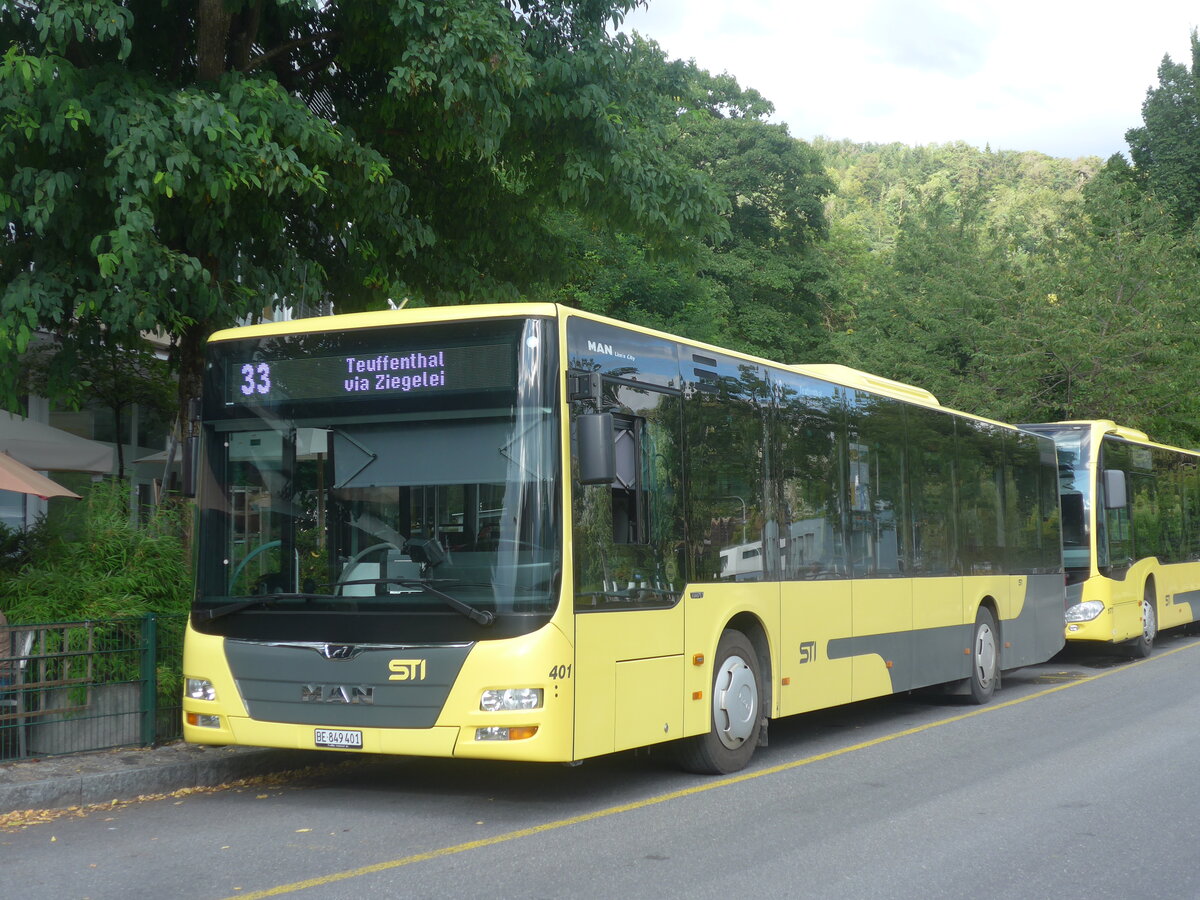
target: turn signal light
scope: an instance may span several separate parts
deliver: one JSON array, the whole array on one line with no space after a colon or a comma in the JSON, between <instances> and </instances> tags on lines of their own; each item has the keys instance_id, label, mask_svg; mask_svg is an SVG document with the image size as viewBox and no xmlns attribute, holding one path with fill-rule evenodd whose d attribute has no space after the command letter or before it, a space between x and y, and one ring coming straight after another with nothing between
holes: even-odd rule
<instances>
[{"instance_id":1,"label":"turn signal light","mask_svg":"<svg viewBox=\"0 0 1200 900\"><path fill-rule=\"evenodd\" d=\"M476 729L475 741L500 741L523 740L533 737L538 730L538 726L523 726L515 727L489 726Z\"/></svg>"}]
</instances>

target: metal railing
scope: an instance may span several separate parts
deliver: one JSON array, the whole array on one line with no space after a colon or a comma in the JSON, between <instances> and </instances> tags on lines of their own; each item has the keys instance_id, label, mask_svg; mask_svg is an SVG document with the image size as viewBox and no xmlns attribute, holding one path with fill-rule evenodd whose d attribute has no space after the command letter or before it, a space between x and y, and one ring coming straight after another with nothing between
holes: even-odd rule
<instances>
[{"instance_id":1,"label":"metal railing","mask_svg":"<svg viewBox=\"0 0 1200 900\"><path fill-rule=\"evenodd\" d=\"M96 621L11 625L0 629L0 761L100 750L124 746L147 746L181 736L180 676L185 615L149 615L142 617Z\"/></svg>"}]
</instances>

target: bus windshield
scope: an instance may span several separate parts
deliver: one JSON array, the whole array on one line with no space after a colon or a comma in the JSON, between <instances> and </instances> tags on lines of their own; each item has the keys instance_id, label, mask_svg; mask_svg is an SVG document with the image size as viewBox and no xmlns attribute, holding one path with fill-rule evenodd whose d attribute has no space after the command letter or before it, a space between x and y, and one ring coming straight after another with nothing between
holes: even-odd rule
<instances>
[{"instance_id":1,"label":"bus windshield","mask_svg":"<svg viewBox=\"0 0 1200 900\"><path fill-rule=\"evenodd\" d=\"M1091 564L1090 511L1092 506L1091 453L1090 429L1086 426L1022 426L1032 431L1050 436L1055 442L1058 461L1064 567L1069 571L1089 570Z\"/></svg>"},{"instance_id":2,"label":"bus windshield","mask_svg":"<svg viewBox=\"0 0 1200 900\"><path fill-rule=\"evenodd\" d=\"M413 636L403 618L425 623L417 629L427 639L431 620L441 639L479 639L475 631L507 615L551 613L560 569L557 426L553 411L550 330L533 320L448 329L325 336L320 348L310 347L313 336L213 346L205 408L206 463L200 496L199 571L193 625L202 631L259 639L279 636L280 622L292 618L286 636L300 640L307 621L315 634L329 635L331 620L339 623L336 640L379 641L381 624L399 629L390 639ZM269 384L273 397L241 400L242 387ZM427 353L408 352L413 345L434 349ZM392 380L376 382L379 368ZM390 360L413 362L406 370Z\"/></svg>"}]
</instances>

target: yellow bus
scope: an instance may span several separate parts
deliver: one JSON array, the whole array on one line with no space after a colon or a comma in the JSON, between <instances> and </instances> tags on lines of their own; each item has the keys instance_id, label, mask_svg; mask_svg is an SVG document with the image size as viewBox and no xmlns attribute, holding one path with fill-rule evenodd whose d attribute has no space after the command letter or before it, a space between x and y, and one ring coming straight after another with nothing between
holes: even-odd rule
<instances>
[{"instance_id":1,"label":"yellow bus","mask_svg":"<svg viewBox=\"0 0 1200 900\"><path fill-rule=\"evenodd\" d=\"M1059 461L1064 564L1067 574L1066 640L1121 645L1139 657L1150 656L1158 630L1195 622L1200 609L1200 453L1155 443L1145 433L1104 420L1023 426L1055 439Z\"/></svg>"},{"instance_id":2,"label":"yellow bus","mask_svg":"<svg viewBox=\"0 0 1200 900\"><path fill-rule=\"evenodd\" d=\"M184 737L193 742L458 757L566 762L667 742L687 769L708 772L736 771L764 740L769 719L926 686L945 685L978 703L989 699L1005 669L1046 660L1062 647L1063 582L1053 441L1016 428L944 409L925 391L841 367L781 365L549 304L509 304L355 314L238 328L212 335L206 366L198 485L197 588L185 645Z\"/></svg>"}]
</instances>

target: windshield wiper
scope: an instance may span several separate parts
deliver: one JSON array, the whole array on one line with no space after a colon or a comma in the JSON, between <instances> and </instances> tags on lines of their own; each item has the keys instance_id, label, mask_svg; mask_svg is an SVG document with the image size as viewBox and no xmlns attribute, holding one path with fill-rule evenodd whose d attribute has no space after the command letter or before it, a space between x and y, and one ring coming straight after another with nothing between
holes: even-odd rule
<instances>
[{"instance_id":1,"label":"windshield wiper","mask_svg":"<svg viewBox=\"0 0 1200 900\"><path fill-rule=\"evenodd\" d=\"M192 616L200 621L210 621L258 605L270 605L282 600L338 599L338 595L317 593L298 593L276 592L257 595L247 596L225 605L211 609L194 611Z\"/></svg>"},{"instance_id":2,"label":"windshield wiper","mask_svg":"<svg viewBox=\"0 0 1200 900\"><path fill-rule=\"evenodd\" d=\"M446 605L480 625L489 626L495 622L495 614L487 610L481 610L432 586L431 582L427 580L395 578L383 578L379 579L351 580L340 582L339 586L358 585L398 585L404 587L418 588L441 599Z\"/></svg>"}]
</instances>

